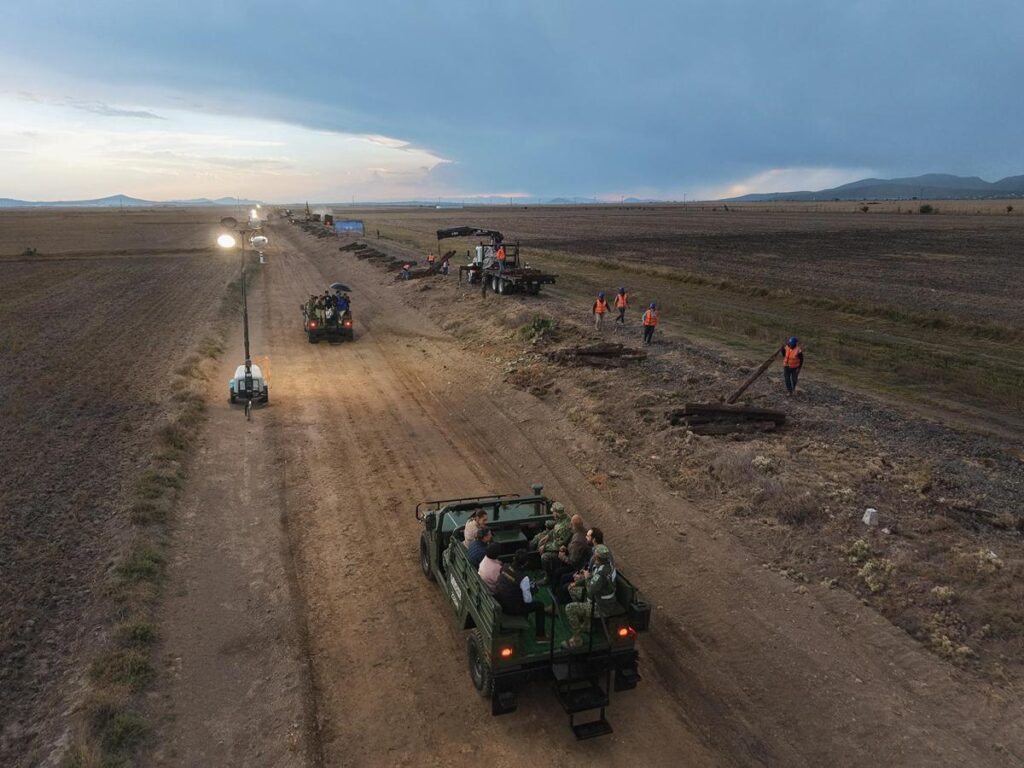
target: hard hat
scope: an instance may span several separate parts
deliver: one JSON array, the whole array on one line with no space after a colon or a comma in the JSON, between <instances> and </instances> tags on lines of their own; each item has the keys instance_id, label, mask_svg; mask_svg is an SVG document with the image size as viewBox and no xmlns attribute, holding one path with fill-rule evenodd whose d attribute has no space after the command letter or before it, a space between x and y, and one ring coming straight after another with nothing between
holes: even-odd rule
<instances>
[{"instance_id":1,"label":"hard hat","mask_svg":"<svg viewBox=\"0 0 1024 768\"><path fill-rule=\"evenodd\" d=\"M656 309L656 303L652 302L649 306L650 309Z\"/></svg>"},{"instance_id":2,"label":"hard hat","mask_svg":"<svg viewBox=\"0 0 1024 768\"><path fill-rule=\"evenodd\" d=\"M599 292L598 294L598 298L604 298L605 294L604 292Z\"/></svg>"},{"instance_id":3,"label":"hard hat","mask_svg":"<svg viewBox=\"0 0 1024 768\"><path fill-rule=\"evenodd\" d=\"M794 336L789 338L788 343L789 346L794 347L797 345L798 341L799 341L797 337Z\"/></svg>"},{"instance_id":4,"label":"hard hat","mask_svg":"<svg viewBox=\"0 0 1024 768\"><path fill-rule=\"evenodd\" d=\"M619 293L625 293L625 289L624 287L620 287L618 290Z\"/></svg>"}]
</instances>

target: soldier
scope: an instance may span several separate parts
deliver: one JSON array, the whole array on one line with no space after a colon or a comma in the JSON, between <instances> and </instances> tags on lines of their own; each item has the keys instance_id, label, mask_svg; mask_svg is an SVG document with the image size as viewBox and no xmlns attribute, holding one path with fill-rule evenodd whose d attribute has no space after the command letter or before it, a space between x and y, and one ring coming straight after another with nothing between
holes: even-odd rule
<instances>
[{"instance_id":1,"label":"soldier","mask_svg":"<svg viewBox=\"0 0 1024 768\"><path fill-rule=\"evenodd\" d=\"M546 530L534 536L530 543L530 549L537 551L552 551L557 552L560 546L568 540L570 533L568 526L570 520L565 511L564 505L560 502L554 502L551 507L551 511L555 519L546 523ZM555 531L560 525L565 530L559 535L565 537L551 550L546 549L547 545L553 540Z\"/></svg>"},{"instance_id":2,"label":"soldier","mask_svg":"<svg viewBox=\"0 0 1024 768\"><path fill-rule=\"evenodd\" d=\"M587 529L580 515L576 514L570 518L570 540L554 552L547 551L542 554L542 566L552 584L559 584L557 576L560 571L567 570L571 573L584 566L586 561L590 556L589 547L586 537Z\"/></svg>"},{"instance_id":3,"label":"soldier","mask_svg":"<svg viewBox=\"0 0 1024 768\"><path fill-rule=\"evenodd\" d=\"M601 616L609 615L616 602L616 597L613 568L610 564L610 553L606 545L597 545L594 550L592 570L584 570L583 575L585 581L586 595L580 600L569 603L565 609L566 619L573 634L561 647L571 650L582 646L582 633L589 629L590 622L594 615Z\"/></svg>"}]
</instances>

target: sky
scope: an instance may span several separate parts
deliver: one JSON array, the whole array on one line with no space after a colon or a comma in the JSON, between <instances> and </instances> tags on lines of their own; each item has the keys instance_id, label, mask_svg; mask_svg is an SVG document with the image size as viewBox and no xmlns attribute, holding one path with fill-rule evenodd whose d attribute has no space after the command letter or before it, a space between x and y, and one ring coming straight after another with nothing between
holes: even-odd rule
<instances>
[{"instance_id":1,"label":"sky","mask_svg":"<svg viewBox=\"0 0 1024 768\"><path fill-rule=\"evenodd\" d=\"M1021 151L1024 3L999 0L892 2L885 0L735 0L693 1L459 0L290 2L5 0L0 35L0 198L81 199L120 193L150 199L239 196L271 201L361 201L447 198L529 200L556 197L706 199L755 192L826 188L868 176L891 177L942 172L996 179L1024 172Z\"/></svg>"}]
</instances>

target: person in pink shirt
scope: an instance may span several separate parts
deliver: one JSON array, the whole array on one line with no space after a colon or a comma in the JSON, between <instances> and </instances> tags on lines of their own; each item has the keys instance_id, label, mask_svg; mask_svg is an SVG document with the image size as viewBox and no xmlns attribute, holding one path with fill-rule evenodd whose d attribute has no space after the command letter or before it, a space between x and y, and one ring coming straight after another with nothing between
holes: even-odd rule
<instances>
[{"instance_id":1,"label":"person in pink shirt","mask_svg":"<svg viewBox=\"0 0 1024 768\"><path fill-rule=\"evenodd\" d=\"M501 571L502 564L499 559L501 548L499 544L491 543L487 548L484 558L482 559L477 572L493 594L496 588L497 580Z\"/></svg>"}]
</instances>

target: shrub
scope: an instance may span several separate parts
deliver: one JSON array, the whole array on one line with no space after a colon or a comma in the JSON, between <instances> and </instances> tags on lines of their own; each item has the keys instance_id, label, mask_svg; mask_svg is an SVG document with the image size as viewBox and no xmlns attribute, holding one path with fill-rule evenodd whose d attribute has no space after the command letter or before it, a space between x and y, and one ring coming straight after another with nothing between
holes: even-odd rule
<instances>
[{"instance_id":1,"label":"shrub","mask_svg":"<svg viewBox=\"0 0 1024 768\"><path fill-rule=\"evenodd\" d=\"M139 650L122 650L107 654L93 663L91 670L92 677L107 684L122 685L133 691L139 691L152 679L154 672L146 655Z\"/></svg>"},{"instance_id":2,"label":"shrub","mask_svg":"<svg viewBox=\"0 0 1024 768\"><path fill-rule=\"evenodd\" d=\"M1014 205L1007 205L1006 208L1006 212L1007 214L1011 213L1014 209Z\"/></svg>"},{"instance_id":3,"label":"shrub","mask_svg":"<svg viewBox=\"0 0 1024 768\"><path fill-rule=\"evenodd\" d=\"M870 209L869 210L869 206L865 205L861 206L860 210L864 213L868 213Z\"/></svg>"},{"instance_id":4,"label":"shrub","mask_svg":"<svg viewBox=\"0 0 1024 768\"><path fill-rule=\"evenodd\" d=\"M925 215L934 213L936 210L932 205L928 204L922 204L919 208L919 213Z\"/></svg>"},{"instance_id":5,"label":"shrub","mask_svg":"<svg viewBox=\"0 0 1024 768\"><path fill-rule=\"evenodd\" d=\"M553 337L556 329L556 323L553 319L544 317L536 314L529 322L521 326L519 330L520 335L525 339L535 344Z\"/></svg>"},{"instance_id":6,"label":"shrub","mask_svg":"<svg viewBox=\"0 0 1024 768\"><path fill-rule=\"evenodd\" d=\"M895 568L894 564L889 559L869 559L858 572L858 576L865 582L865 584L872 593L877 593L883 591L888 585Z\"/></svg>"},{"instance_id":7,"label":"shrub","mask_svg":"<svg viewBox=\"0 0 1024 768\"><path fill-rule=\"evenodd\" d=\"M784 524L795 526L803 525L818 519L823 511L820 500L815 493L790 481L774 477L765 479L754 498L754 503L760 512L771 515Z\"/></svg>"},{"instance_id":8,"label":"shrub","mask_svg":"<svg viewBox=\"0 0 1024 768\"><path fill-rule=\"evenodd\" d=\"M133 553L122 562L117 568L117 572L127 581L157 581L162 576L165 561L163 556L157 551L147 547L143 547Z\"/></svg>"},{"instance_id":9,"label":"shrub","mask_svg":"<svg viewBox=\"0 0 1024 768\"><path fill-rule=\"evenodd\" d=\"M853 564L860 564L865 562L873 555L873 551L870 545L863 539L857 539L844 549L844 553L847 557L848 561Z\"/></svg>"}]
</instances>

